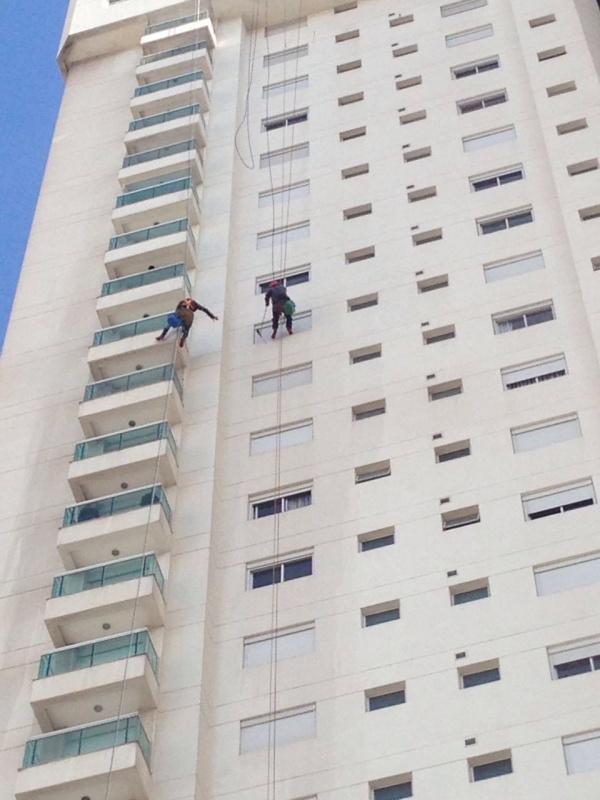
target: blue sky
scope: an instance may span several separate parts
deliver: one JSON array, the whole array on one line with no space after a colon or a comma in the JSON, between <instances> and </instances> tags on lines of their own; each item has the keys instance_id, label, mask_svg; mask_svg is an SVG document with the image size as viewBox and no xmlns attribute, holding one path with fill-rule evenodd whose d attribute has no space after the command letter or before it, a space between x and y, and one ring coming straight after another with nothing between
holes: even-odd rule
<instances>
[{"instance_id":1,"label":"blue sky","mask_svg":"<svg viewBox=\"0 0 600 800\"><path fill-rule=\"evenodd\" d=\"M69 0L0 0L0 27L3 37L0 53L0 129L2 146L0 150L0 240L2 244L0 267L0 347L3 340L37 199L63 91L63 80L56 62L56 53Z\"/></svg>"}]
</instances>

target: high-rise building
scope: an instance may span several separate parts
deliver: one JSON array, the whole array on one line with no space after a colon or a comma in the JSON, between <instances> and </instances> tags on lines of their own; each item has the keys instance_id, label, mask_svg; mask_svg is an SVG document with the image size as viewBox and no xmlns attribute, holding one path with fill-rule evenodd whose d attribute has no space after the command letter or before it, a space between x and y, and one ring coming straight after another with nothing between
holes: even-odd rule
<instances>
[{"instance_id":1,"label":"high-rise building","mask_svg":"<svg viewBox=\"0 0 600 800\"><path fill-rule=\"evenodd\" d=\"M174 2L167 0L72 0L59 57L66 88L0 366L2 578L0 596L0 800L439 800L443 798L554 800L598 798L600 785L600 515L600 14L596 0L334 0ZM296 305L291 338L282 323L271 342L271 310L263 302L274 278L283 282ZM220 318L213 322L199 310L187 342L180 328L155 341L177 304L190 295Z\"/></svg>"}]
</instances>

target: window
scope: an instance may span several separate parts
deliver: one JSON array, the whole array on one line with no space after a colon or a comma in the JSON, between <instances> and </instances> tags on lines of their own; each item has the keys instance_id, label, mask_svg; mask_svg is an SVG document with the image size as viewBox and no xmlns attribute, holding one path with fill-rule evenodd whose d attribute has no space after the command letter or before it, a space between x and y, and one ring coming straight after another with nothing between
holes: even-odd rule
<instances>
[{"instance_id":1,"label":"window","mask_svg":"<svg viewBox=\"0 0 600 800\"><path fill-rule=\"evenodd\" d=\"M264 294L268 289L270 283L274 280L279 280L287 287L299 285L310 281L310 264L304 264L297 267L286 269L285 273L281 272L277 272L261 276L256 279L256 285L255 290L256 294Z\"/></svg>"},{"instance_id":2,"label":"window","mask_svg":"<svg viewBox=\"0 0 600 800\"><path fill-rule=\"evenodd\" d=\"M393 621L400 620L400 610L399 601L395 600L390 602L367 607L362 609L363 627L369 627Z\"/></svg>"},{"instance_id":3,"label":"window","mask_svg":"<svg viewBox=\"0 0 600 800\"><path fill-rule=\"evenodd\" d=\"M553 306L551 301L546 301L542 303L508 312L504 312L493 316L494 334L502 334L554 320L555 316Z\"/></svg>"},{"instance_id":4,"label":"window","mask_svg":"<svg viewBox=\"0 0 600 800\"><path fill-rule=\"evenodd\" d=\"M359 552L365 552L393 545L395 541L395 531L394 526L390 527L368 532L358 536Z\"/></svg>"},{"instance_id":5,"label":"window","mask_svg":"<svg viewBox=\"0 0 600 800\"><path fill-rule=\"evenodd\" d=\"M427 110L420 110L415 112L400 115L399 122L402 126L408 124L423 120L427 118Z\"/></svg>"},{"instance_id":6,"label":"window","mask_svg":"<svg viewBox=\"0 0 600 800\"><path fill-rule=\"evenodd\" d=\"M406 702L405 686L403 682L370 689L365 692L366 708L369 712L402 704Z\"/></svg>"},{"instance_id":7,"label":"window","mask_svg":"<svg viewBox=\"0 0 600 800\"><path fill-rule=\"evenodd\" d=\"M600 217L600 204L585 208L578 211L581 221L588 221Z\"/></svg>"},{"instance_id":8,"label":"window","mask_svg":"<svg viewBox=\"0 0 600 800\"><path fill-rule=\"evenodd\" d=\"M272 151L260 155L260 168L264 168L271 167L289 162L298 159L307 157L309 154L309 144L307 142L296 145Z\"/></svg>"},{"instance_id":9,"label":"window","mask_svg":"<svg viewBox=\"0 0 600 800\"><path fill-rule=\"evenodd\" d=\"M367 247L345 253L345 264L352 264L375 257L375 248L376 247L372 246Z\"/></svg>"},{"instance_id":10,"label":"window","mask_svg":"<svg viewBox=\"0 0 600 800\"><path fill-rule=\"evenodd\" d=\"M476 220L479 235L486 235L533 222L533 215L531 207L506 213L489 218Z\"/></svg>"},{"instance_id":11,"label":"window","mask_svg":"<svg viewBox=\"0 0 600 800\"><path fill-rule=\"evenodd\" d=\"M563 738L563 745L567 769L568 774L572 774L600 769L600 731L587 732L587 733Z\"/></svg>"},{"instance_id":12,"label":"window","mask_svg":"<svg viewBox=\"0 0 600 800\"><path fill-rule=\"evenodd\" d=\"M558 135L563 135L585 129L589 126L585 118L582 118L558 125L557 124L556 128Z\"/></svg>"},{"instance_id":13,"label":"window","mask_svg":"<svg viewBox=\"0 0 600 800\"><path fill-rule=\"evenodd\" d=\"M596 271L600 270L600 256L595 256L597 257L593 257L590 259L592 267L593 270Z\"/></svg>"},{"instance_id":14,"label":"window","mask_svg":"<svg viewBox=\"0 0 600 800\"><path fill-rule=\"evenodd\" d=\"M401 80L396 80L396 90L401 90L422 84L422 76L413 76L413 77Z\"/></svg>"},{"instance_id":15,"label":"window","mask_svg":"<svg viewBox=\"0 0 600 800\"><path fill-rule=\"evenodd\" d=\"M480 514L478 506L470 506L441 514L442 522L442 530L450 530L475 524L480 522Z\"/></svg>"},{"instance_id":16,"label":"window","mask_svg":"<svg viewBox=\"0 0 600 800\"><path fill-rule=\"evenodd\" d=\"M463 584L460 584L450 587L451 604L454 606L472 602L490 597L489 585L487 579Z\"/></svg>"},{"instance_id":17,"label":"window","mask_svg":"<svg viewBox=\"0 0 600 800\"><path fill-rule=\"evenodd\" d=\"M419 293L426 293L448 287L449 283L448 274L444 275L440 275L430 278L421 280L417 282L417 288Z\"/></svg>"},{"instance_id":18,"label":"window","mask_svg":"<svg viewBox=\"0 0 600 800\"><path fill-rule=\"evenodd\" d=\"M304 221L302 222L277 228L270 231L262 232L257 234L257 249L269 248L296 240L310 237L310 221Z\"/></svg>"},{"instance_id":19,"label":"window","mask_svg":"<svg viewBox=\"0 0 600 800\"><path fill-rule=\"evenodd\" d=\"M595 637L548 648L548 655L553 679L562 679L600 670L600 638Z\"/></svg>"},{"instance_id":20,"label":"window","mask_svg":"<svg viewBox=\"0 0 600 800\"><path fill-rule=\"evenodd\" d=\"M342 74L362 67L362 63L360 59L352 61L342 64L338 65L336 69L337 74Z\"/></svg>"},{"instance_id":21,"label":"window","mask_svg":"<svg viewBox=\"0 0 600 800\"><path fill-rule=\"evenodd\" d=\"M369 785L372 791L372 800L401 800L412 797L412 775L406 774L373 782Z\"/></svg>"},{"instance_id":22,"label":"window","mask_svg":"<svg viewBox=\"0 0 600 800\"><path fill-rule=\"evenodd\" d=\"M261 131L266 132L294 125L308 120L308 108L290 111L283 114L263 119L261 125Z\"/></svg>"},{"instance_id":23,"label":"window","mask_svg":"<svg viewBox=\"0 0 600 800\"><path fill-rule=\"evenodd\" d=\"M535 585L538 596L543 596L595 584L600 582L600 553L594 553L568 559L534 568Z\"/></svg>"},{"instance_id":24,"label":"window","mask_svg":"<svg viewBox=\"0 0 600 800\"><path fill-rule=\"evenodd\" d=\"M424 147L414 150L410 151L406 151L403 155L403 160L407 163L429 157L432 155L432 147Z\"/></svg>"},{"instance_id":25,"label":"window","mask_svg":"<svg viewBox=\"0 0 600 800\"><path fill-rule=\"evenodd\" d=\"M247 668L304 655L314 652L315 648L315 623L311 622L282 630L245 638L243 648L243 666Z\"/></svg>"},{"instance_id":26,"label":"window","mask_svg":"<svg viewBox=\"0 0 600 800\"><path fill-rule=\"evenodd\" d=\"M277 96L282 95L288 92L296 92L308 88L309 82L308 75L304 75L295 78L291 78L283 81L277 82L263 86L262 95L263 99L271 98Z\"/></svg>"},{"instance_id":27,"label":"window","mask_svg":"<svg viewBox=\"0 0 600 800\"><path fill-rule=\"evenodd\" d=\"M389 26L392 28L401 25L413 22L414 20L414 15L410 14L404 15L398 14L397 16L389 20Z\"/></svg>"},{"instance_id":28,"label":"window","mask_svg":"<svg viewBox=\"0 0 600 800\"><path fill-rule=\"evenodd\" d=\"M277 449L300 444L312 441L313 437L313 426L312 419L308 421L294 424L289 426L285 426L251 434L250 437L250 454L255 455L273 451Z\"/></svg>"},{"instance_id":29,"label":"window","mask_svg":"<svg viewBox=\"0 0 600 800\"><path fill-rule=\"evenodd\" d=\"M486 72L499 68L500 64L498 56L494 56L486 59L451 68L451 72L453 79L460 79Z\"/></svg>"},{"instance_id":30,"label":"window","mask_svg":"<svg viewBox=\"0 0 600 800\"><path fill-rule=\"evenodd\" d=\"M471 453L470 444L470 440L464 440L460 441L434 448L436 463L441 463L469 456Z\"/></svg>"},{"instance_id":31,"label":"window","mask_svg":"<svg viewBox=\"0 0 600 800\"><path fill-rule=\"evenodd\" d=\"M499 129L469 136L462 138L464 152L469 152L487 147L494 146L504 142L516 139L516 132L514 126L512 125Z\"/></svg>"},{"instance_id":32,"label":"window","mask_svg":"<svg viewBox=\"0 0 600 800\"><path fill-rule=\"evenodd\" d=\"M418 52L418 44L413 44L403 47L397 47L392 50L392 56L395 58L401 57Z\"/></svg>"},{"instance_id":33,"label":"window","mask_svg":"<svg viewBox=\"0 0 600 800\"><path fill-rule=\"evenodd\" d=\"M567 166L567 171L570 176L574 176L597 170L599 167L599 160L595 158L575 163Z\"/></svg>"},{"instance_id":34,"label":"window","mask_svg":"<svg viewBox=\"0 0 600 800\"><path fill-rule=\"evenodd\" d=\"M296 556L263 566L250 566L248 569L248 589L254 589L261 588L275 584L294 580L312 575L312 554L308 555Z\"/></svg>"},{"instance_id":35,"label":"window","mask_svg":"<svg viewBox=\"0 0 600 800\"><path fill-rule=\"evenodd\" d=\"M548 489L521 496L525 520L533 520L543 517L567 512L594 504L596 500L592 481L588 479L579 483L553 489Z\"/></svg>"},{"instance_id":36,"label":"window","mask_svg":"<svg viewBox=\"0 0 600 800\"><path fill-rule=\"evenodd\" d=\"M252 396L254 397L283 390L285 390L312 383L312 363L308 363L252 377Z\"/></svg>"},{"instance_id":37,"label":"window","mask_svg":"<svg viewBox=\"0 0 600 800\"><path fill-rule=\"evenodd\" d=\"M352 129L342 132L340 132L339 137L340 141L347 141L367 135L366 134L367 130L365 126L362 126L357 128Z\"/></svg>"},{"instance_id":38,"label":"window","mask_svg":"<svg viewBox=\"0 0 600 800\"><path fill-rule=\"evenodd\" d=\"M526 254L483 265L485 283L489 283L514 277L525 274L545 268L545 263L541 250L530 254Z\"/></svg>"},{"instance_id":39,"label":"window","mask_svg":"<svg viewBox=\"0 0 600 800\"><path fill-rule=\"evenodd\" d=\"M473 98L457 101L457 111L461 115L507 102L508 99L506 90L499 91Z\"/></svg>"},{"instance_id":40,"label":"window","mask_svg":"<svg viewBox=\"0 0 600 800\"><path fill-rule=\"evenodd\" d=\"M361 421L373 417L385 414L386 412L386 406L385 399L383 399L355 406L352 409L352 417L353 421Z\"/></svg>"},{"instance_id":41,"label":"window","mask_svg":"<svg viewBox=\"0 0 600 800\"><path fill-rule=\"evenodd\" d=\"M268 54L263 57L263 66L267 67L293 60L295 60L308 55L308 44L303 45L280 51Z\"/></svg>"},{"instance_id":42,"label":"window","mask_svg":"<svg viewBox=\"0 0 600 800\"><path fill-rule=\"evenodd\" d=\"M429 345L455 338L456 334L454 325L443 326L423 333L423 342L425 345Z\"/></svg>"},{"instance_id":43,"label":"window","mask_svg":"<svg viewBox=\"0 0 600 800\"><path fill-rule=\"evenodd\" d=\"M498 753L490 754L469 760L469 765L471 769L471 775L474 782L485 780L512 773L512 763L509 750Z\"/></svg>"},{"instance_id":44,"label":"window","mask_svg":"<svg viewBox=\"0 0 600 800\"><path fill-rule=\"evenodd\" d=\"M515 453L536 449L582 436L581 430L577 414L573 414L566 417L542 422L532 426L511 430L512 445Z\"/></svg>"},{"instance_id":45,"label":"window","mask_svg":"<svg viewBox=\"0 0 600 800\"><path fill-rule=\"evenodd\" d=\"M316 706L312 704L303 707L282 711L278 711L274 714L242 721L240 727L240 753L242 754L266 748L271 745L278 746L287 745L299 740L316 736Z\"/></svg>"},{"instance_id":46,"label":"window","mask_svg":"<svg viewBox=\"0 0 600 800\"><path fill-rule=\"evenodd\" d=\"M417 234L412 235L413 246L418 246L437 241L441 240L443 237L442 228L437 228Z\"/></svg>"},{"instance_id":47,"label":"window","mask_svg":"<svg viewBox=\"0 0 600 800\"><path fill-rule=\"evenodd\" d=\"M567 51L564 46L560 46L554 48L539 52L537 55L538 61L542 62L548 60L565 55Z\"/></svg>"},{"instance_id":48,"label":"window","mask_svg":"<svg viewBox=\"0 0 600 800\"><path fill-rule=\"evenodd\" d=\"M293 486L283 487L277 492L273 491L251 496L249 500L250 519L258 519L276 514L299 509L312 505L312 483Z\"/></svg>"},{"instance_id":49,"label":"window","mask_svg":"<svg viewBox=\"0 0 600 800\"><path fill-rule=\"evenodd\" d=\"M343 180L362 175L369 173L369 163L365 163L355 166L346 168L341 171L341 177Z\"/></svg>"},{"instance_id":50,"label":"window","mask_svg":"<svg viewBox=\"0 0 600 800\"><path fill-rule=\"evenodd\" d=\"M266 27L264 33L265 37L268 37L282 33L291 32L295 32L299 29L307 26L307 17L303 17L298 19L288 22Z\"/></svg>"},{"instance_id":51,"label":"window","mask_svg":"<svg viewBox=\"0 0 600 800\"><path fill-rule=\"evenodd\" d=\"M501 680L498 659L493 661L483 662L459 669L459 681L461 688L465 689Z\"/></svg>"},{"instance_id":52,"label":"window","mask_svg":"<svg viewBox=\"0 0 600 800\"><path fill-rule=\"evenodd\" d=\"M347 301L347 308L349 312L353 312L366 309L378 305L378 293L373 293L368 295L364 295L360 297L354 298Z\"/></svg>"},{"instance_id":53,"label":"window","mask_svg":"<svg viewBox=\"0 0 600 800\"><path fill-rule=\"evenodd\" d=\"M487 5L487 0L461 0L461 2L456 2L441 6L440 10L442 18L470 11Z\"/></svg>"},{"instance_id":54,"label":"window","mask_svg":"<svg viewBox=\"0 0 600 800\"><path fill-rule=\"evenodd\" d=\"M344 106L358 102L362 101L364 98L364 92L357 92L352 94L351 94L338 98L338 106Z\"/></svg>"},{"instance_id":55,"label":"window","mask_svg":"<svg viewBox=\"0 0 600 800\"><path fill-rule=\"evenodd\" d=\"M338 5L333 7L333 13L336 14L343 13L347 11L356 9L358 5L357 0L353 0L353 1Z\"/></svg>"},{"instance_id":56,"label":"window","mask_svg":"<svg viewBox=\"0 0 600 800\"><path fill-rule=\"evenodd\" d=\"M510 390L542 382L567 375L567 366L565 356L560 355L538 360L514 367L508 367L501 370L501 374L504 390Z\"/></svg>"},{"instance_id":57,"label":"window","mask_svg":"<svg viewBox=\"0 0 600 800\"><path fill-rule=\"evenodd\" d=\"M577 88L575 81L567 82L555 85L546 88L546 91L549 98L553 97L576 90Z\"/></svg>"},{"instance_id":58,"label":"window","mask_svg":"<svg viewBox=\"0 0 600 800\"><path fill-rule=\"evenodd\" d=\"M358 349L350 352L349 354L350 362L352 365L375 359L380 358L382 354L382 348L380 344L370 346Z\"/></svg>"},{"instance_id":59,"label":"window","mask_svg":"<svg viewBox=\"0 0 600 800\"><path fill-rule=\"evenodd\" d=\"M344 32L335 36L335 42L339 43L360 37L360 31L357 29L355 29L350 31Z\"/></svg>"},{"instance_id":60,"label":"window","mask_svg":"<svg viewBox=\"0 0 600 800\"><path fill-rule=\"evenodd\" d=\"M390 476L391 474L391 466L389 460L386 460L362 466L355 468L355 483L357 484L371 481Z\"/></svg>"},{"instance_id":61,"label":"window","mask_svg":"<svg viewBox=\"0 0 600 800\"><path fill-rule=\"evenodd\" d=\"M463 45L480 39L490 37L494 35L493 27L490 23L483 26L469 30L454 34L448 35L445 37L446 47L450 48Z\"/></svg>"},{"instance_id":62,"label":"window","mask_svg":"<svg viewBox=\"0 0 600 800\"><path fill-rule=\"evenodd\" d=\"M531 19L529 22L530 27L533 28L539 27L546 24L552 23L556 21L556 17L554 14L550 14L544 16Z\"/></svg>"},{"instance_id":63,"label":"window","mask_svg":"<svg viewBox=\"0 0 600 800\"><path fill-rule=\"evenodd\" d=\"M428 387L428 397L430 401L435 401L462 394L463 390L462 380L459 379L455 380L433 385Z\"/></svg>"},{"instance_id":64,"label":"window","mask_svg":"<svg viewBox=\"0 0 600 800\"><path fill-rule=\"evenodd\" d=\"M429 186L422 189L411 190L407 192L407 198L410 203L412 203L431 198L437 196L437 189L435 185L433 186Z\"/></svg>"},{"instance_id":65,"label":"window","mask_svg":"<svg viewBox=\"0 0 600 800\"><path fill-rule=\"evenodd\" d=\"M476 192L496 187L524 179L524 171L522 165L509 167L489 173L469 178L471 190Z\"/></svg>"},{"instance_id":66,"label":"window","mask_svg":"<svg viewBox=\"0 0 600 800\"><path fill-rule=\"evenodd\" d=\"M258 203L259 207L268 207L277 202L285 202L302 197L310 195L310 181L303 181L298 183L271 190L264 191L259 193L259 198Z\"/></svg>"},{"instance_id":67,"label":"window","mask_svg":"<svg viewBox=\"0 0 600 800\"><path fill-rule=\"evenodd\" d=\"M372 214L372 205L369 203L365 204L346 209L342 212L344 220L349 220L363 216Z\"/></svg>"}]
</instances>

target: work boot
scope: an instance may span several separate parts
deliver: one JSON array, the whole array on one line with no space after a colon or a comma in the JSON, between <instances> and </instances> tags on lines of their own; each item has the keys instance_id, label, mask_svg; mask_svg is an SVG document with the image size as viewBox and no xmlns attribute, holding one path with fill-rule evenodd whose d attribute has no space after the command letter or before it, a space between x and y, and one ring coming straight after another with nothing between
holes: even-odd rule
<instances>
[{"instance_id":1,"label":"work boot","mask_svg":"<svg viewBox=\"0 0 600 800\"><path fill-rule=\"evenodd\" d=\"M288 326L287 331L289 335L293 335L293 331L291 327L289 327Z\"/></svg>"},{"instance_id":2,"label":"work boot","mask_svg":"<svg viewBox=\"0 0 600 800\"><path fill-rule=\"evenodd\" d=\"M181 338L179 342L179 347L182 348L183 348L186 340L185 338Z\"/></svg>"},{"instance_id":3,"label":"work boot","mask_svg":"<svg viewBox=\"0 0 600 800\"><path fill-rule=\"evenodd\" d=\"M157 337L156 336L156 340L157 342L164 341L164 337L162 335Z\"/></svg>"},{"instance_id":4,"label":"work boot","mask_svg":"<svg viewBox=\"0 0 600 800\"><path fill-rule=\"evenodd\" d=\"M271 340L275 340L276 338L277 333L278 332L274 331L271 336Z\"/></svg>"}]
</instances>

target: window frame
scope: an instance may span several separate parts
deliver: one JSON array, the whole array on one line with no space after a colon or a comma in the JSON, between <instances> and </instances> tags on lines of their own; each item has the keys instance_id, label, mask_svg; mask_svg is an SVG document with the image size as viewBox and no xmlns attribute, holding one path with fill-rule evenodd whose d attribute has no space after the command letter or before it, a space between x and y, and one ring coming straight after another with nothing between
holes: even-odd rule
<instances>
[{"instance_id":1,"label":"window frame","mask_svg":"<svg viewBox=\"0 0 600 800\"><path fill-rule=\"evenodd\" d=\"M286 486L276 490L252 494L248 499L248 520L258 520L278 514L309 507L313 505L313 495L314 489L312 480L297 484ZM275 510L279 501L280 505L280 510L276 510L269 514L257 515L257 506L266 504L272 502ZM289 501L300 497L308 494L309 502L300 506L289 508Z\"/></svg>"},{"instance_id":2,"label":"window frame","mask_svg":"<svg viewBox=\"0 0 600 800\"><path fill-rule=\"evenodd\" d=\"M597 498L592 477L557 486L545 488L532 492L522 493L521 500L525 522L533 521L549 516L553 516L597 504ZM579 493L582 499L574 499L568 502L561 502L557 505L540 505L539 510L533 512L536 516L531 516L527 509L529 504L541 501L546 497L550 498L564 495L573 491L575 498ZM579 491L589 488L589 492ZM584 497L586 493L590 497ZM547 511L551 513L541 513Z\"/></svg>"},{"instance_id":3,"label":"window frame","mask_svg":"<svg viewBox=\"0 0 600 800\"><path fill-rule=\"evenodd\" d=\"M267 588L275 584L280 584L290 582L314 575L314 552L311 548L303 551L299 551L285 555L280 555L278 558L262 560L258 562L252 562L246 565L246 591L254 591L261 588ZM306 561L310 561L310 572L300 575L288 577L286 567L295 565ZM275 579L268 583L258 585L254 586L254 576L259 573L264 573L271 570L274 576L277 569L279 572L279 579Z\"/></svg>"},{"instance_id":4,"label":"window frame","mask_svg":"<svg viewBox=\"0 0 600 800\"><path fill-rule=\"evenodd\" d=\"M314 424L312 418L304 420L250 433L250 455L262 455L292 446L297 446L314 441ZM310 433L309 437L300 441L293 441L288 444L284 444L285 434L305 430ZM264 442L267 440L274 440L274 446L267 449L263 449L253 452L253 444L260 442Z\"/></svg>"},{"instance_id":5,"label":"window frame","mask_svg":"<svg viewBox=\"0 0 600 800\"><path fill-rule=\"evenodd\" d=\"M440 13L442 18L446 18L458 14L463 13L483 7L488 5L488 0L457 0L459 1L446 4L440 7ZM445 8L449 13L444 13Z\"/></svg>"},{"instance_id":6,"label":"window frame","mask_svg":"<svg viewBox=\"0 0 600 800\"><path fill-rule=\"evenodd\" d=\"M274 713L251 718L240 721L240 726L239 751L240 755L259 751L269 746L267 745L256 747L244 747L243 736L243 731L249 728L263 726L267 726L267 730L272 729L267 735L267 740L274 742L277 747L295 743L304 739L316 737L317 733L317 712L316 703L311 703L305 705L287 709L279 710ZM280 736L284 726L277 724L286 719L303 716L311 714L314 721L313 727L314 733L296 738L286 741L277 741L278 731Z\"/></svg>"},{"instance_id":7,"label":"window frame","mask_svg":"<svg viewBox=\"0 0 600 800\"><path fill-rule=\"evenodd\" d=\"M279 391L289 390L304 385L310 385L313 380L313 366L312 362L305 362L302 364L296 365L267 373L263 373L252 376L252 397L259 397ZM286 386L284 377L304 374L302 373L307 373L309 379ZM255 386L268 382L270 381L276 381L277 385L271 390L255 393Z\"/></svg>"},{"instance_id":8,"label":"window frame","mask_svg":"<svg viewBox=\"0 0 600 800\"><path fill-rule=\"evenodd\" d=\"M556 315L553 300L543 301L516 309L492 315L492 321L495 335L503 335L507 333L526 329L537 325L556 320ZM538 314L550 311L552 315L550 319L545 319L532 324L529 320L530 315ZM523 324L503 330L501 329L501 325L509 322L513 322L521 318L523 319Z\"/></svg>"},{"instance_id":9,"label":"window frame","mask_svg":"<svg viewBox=\"0 0 600 800\"><path fill-rule=\"evenodd\" d=\"M268 53L263 56L263 68L267 68L270 67L293 60L298 60L303 57L308 56L309 49L307 43L290 48L286 48L272 53Z\"/></svg>"},{"instance_id":10,"label":"window frame","mask_svg":"<svg viewBox=\"0 0 600 800\"><path fill-rule=\"evenodd\" d=\"M496 55L455 66L450 68L451 74L453 80L458 80L491 71L501 67L500 56ZM467 74L457 74L461 71Z\"/></svg>"},{"instance_id":11,"label":"window frame","mask_svg":"<svg viewBox=\"0 0 600 800\"><path fill-rule=\"evenodd\" d=\"M479 110L484 110L502 104L507 103L509 99L507 89L502 89L485 93L474 97L461 99L456 101L456 106L458 115L464 115Z\"/></svg>"},{"instance_id":12,"label":"window frame","mask_svg":"<svg viewBox=\"0 0 600 800\"><path fill-rule=\"evenodd\" d=\"M511 391L529 385L533 385L561 377L565 377L569 374L567 362L564 353L546 357L510 367L501 368L500 373L504 391ZM531 378L526 378L516 381L506 381L505 378L520 372L527 372L534 370L538 367L542 368L546 365L557 365L564 364L560 369L547 372L542 372L538 375L532 375ZM510 384L522 384L519 386Z\"/></svg>"},{"instance_id":13,"label":"window frame","mask_svg":"<svg viewBox=\"0 0 600 800\"><path fill-rule=\"evenodd\" d=\"M513 123L502 127L462 137L463 152L474 152L478 150L516 140L517 136L516 129ZM495 141L491 141L495 136L512 133L513 135L501 138ZM482 144L472 147L466 146L475 142L481 142Z\"/></svg>"},{"instance_id":14,"label":"window frame","mask_svg":"<svg viewBox=\"0 0 600 800\"><path fill-rule=\"evenodd\" d=\"M492 23L486 23L486 24L462 31L451 34L445 35L445 43L447 48L465 45L481 39L488 38L494 36L494 29ZM481 32L486 31L485 35L476 36L472 39L469 35Z\"/></svg>"},{"instance_id":15,"label":"window frame","mask_svg":"<svg viewBox=\"0 0 600 800\"><path fill-rule=\"evenodd\" d=\"M577 411L573 413L539 421L528 425L514 427L510 429L511 440L514 453L529 452L582 437L583 435L579 418ZM565 425L569 426L569 430L575 429L579 432L566 438L559 438L539 444L536 446L522 447L522 438L528 434L540 431L552 430Z\"/></svg>"},{"instance_id":16,"label":"window frame","mask_svg":"<svg viewBox=\"0 0 600 800\"><path fill-rule=\"evenodd\" d=\"M302 656L316 651L316 623L313 621L299 624L244 637L242 644L242 669L250 669L254 667ZM253 660L253 663L248 663L249 661L247 648L267 642L275 642L279 639L294 636L300 636L307 633L311 633L309 640L310 648L293 655L280 655L279 647L275 643L271 648L272 651L270 660Z\"/></svg>"}]
</instances>

